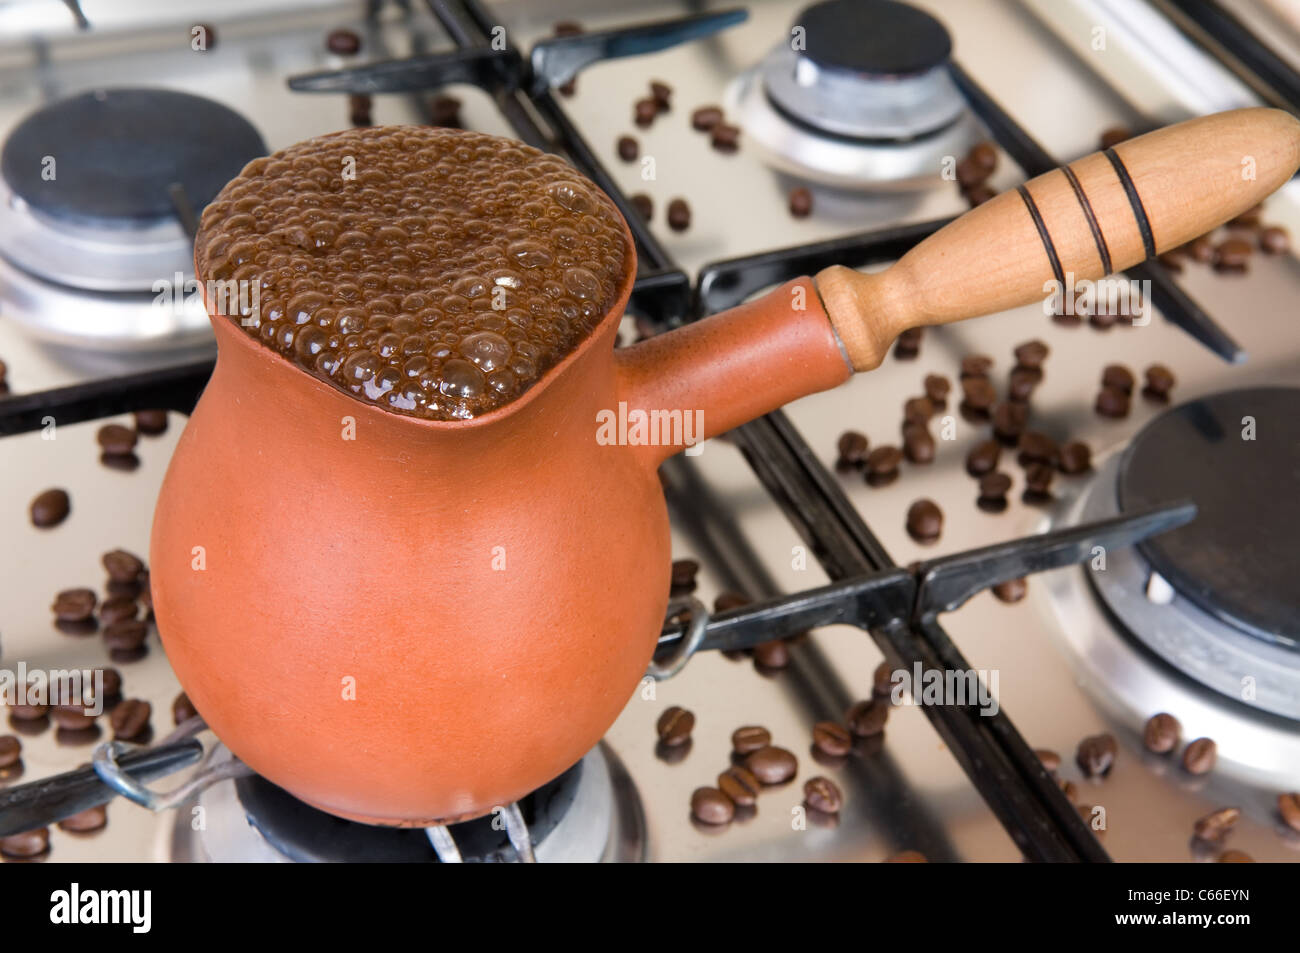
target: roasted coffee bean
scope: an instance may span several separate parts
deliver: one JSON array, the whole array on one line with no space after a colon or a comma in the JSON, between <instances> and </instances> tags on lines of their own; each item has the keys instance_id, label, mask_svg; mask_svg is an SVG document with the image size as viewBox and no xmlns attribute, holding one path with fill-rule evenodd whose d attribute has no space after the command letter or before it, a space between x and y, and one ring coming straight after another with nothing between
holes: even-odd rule
<instances>
[{"instance_id":1,"label":"roasted coffee bean","mask_svg":"<svg viewBox=\"0 0 1300 953\"><path fill-rule=\"evenodd\" d=\"M1050 353L1049 347L1042 341L1038 339L1033 339L1017 346L1013 352L1018 366L1029 369L1040 369L1042 364Z\"/></svg>"},{"instance_id":2,"label":"roasted coffee bean","mask_svg":"<svg viewBox=\"0 0 1300 953\"><path fill-rule=\"evenodd\" d=\"M787 644L784 640L777 639L764 642L754 646L753 651L754 662L761 668L774 670L785 668L790 663L790 656Z\"/></svg>"},{"instance_id":3,"label":"roasted coffee bean","mask_svg":"<svg viewBox=\"0 0 1300 953\"><path fill-rule=\"evenodd\" d=\"M8 768L16 764L21 758L22 747L20 739L16 735L0 735L0 769Z\"/></svg>"},{"instance_id":4,"label":"roasted coffee bean","mask_svg":"<svg viewBox=\"0 0 1300 953\"><path fill-rule=\"evenodd\" d=\"M619 158L626 162L634 162L639 156L639 143L634 137L625 135L619 137L616 144L616 148Z\"/></svg>"},{"instance_id":5,"label":"roasted coffee bean","mask_svg":"<svg viewBox=\"0 0 1300 953\"><path fill-rule=\"evenodd\" d=\"M366 127L373 125L372 112L372 97L367 94L350 94L348 98L349 112L349 122L355 127Z\"/></svg>"},{"instance_id":6,"label":"roasted coffee bean","mask_svg":"<svg viewBox=\"0 0 1300 953\"><path fill-rule=\"evenodd\" d=\"M785 749L769 745L750 753L745 760L745 766L764 785L780 784L794 777L797 771L797 760L794 754Z\"/></svg>"},{"instance_id":7,"label":"roasted coffee bean","mask_svg":"<svg viewBox=\"0 0 1300 953\"><path fill-rule=\"evenodd\" d=\"M1180 274L1183 270L1182 257L1174 251L1158 255L1157 259L1166 269L1175 274Z\"/></svg>"},{"instance_id":8,"label":"roasted coffee bean","mask_svg":"<svg viewBox=\"0 0 1300 953\"><path fill-rule=\"evenodd\" d=\"M73 704L52 706L50 712L51 719L58 727L66 731L79 731L91 727L95 722L95 716L86 714L87 704Z\"/></svg>"},{"instance_id":9,"label":"roasted coffee bean","mask_svg":"<svg viewBox=\"0 0 1300 953\"><path fill-rule=\"evenodd\" d=\"M137 699L126 699L114 707L110 715L110 723L113 729L115 740L131 740L141 737L148 730L152 709L149 702Z\"/></svg>"},{"instance_id":10,"label":"roasted coffee bean","mask_svg":"<svg viewBox=\"0 0 1300 953\"><path fill-rule=\"evenodd\" d=\"M1161 754L1168 753L1177 747L1181 733L1181 726L1175 717L1166 713L1158 713L1150 718L1146 723L1143 736L1145 748L1154 753Z\"/></svg>"},{"instance_id":11,"label":"roasted coffee bean","mask_svg":"<svg viewBox=\"0 0 1300 953\"><path fill-rule=\"evenodd\" d=\"M1028 402L1032 397L1034 391L1042 380L1042 371L1037 368L1017 367L1013 369L1008 378L1008 395L1009 399L1021 404Z\"/></svg>"},{"instance_id":12,"label":"roasted coffee bean","mask_svg":"<svg viewBox=\"0 0 1300 953\"><path fill-rule=\"evenodd\" d=\"M734 731L731 736L733 751L739 755L746 755L768 746L771 742L771 736L768 730L760 726L742 726Z\"/></svg>"},{"instance_id":13,"label":"roasted coffee bean","mask_svg":"<svg viewBox=\"0 0 1300 953\"><path fill-rule=\"evenodd\" d=\"M1011 477L1000 471L993 471L982 476L979 480L979 499L983 501L1004 501L1006 496L1012 485Z\"/></svg>"},{"instance_id":14,"label":"roasted coffee bean","mask_svg":"<svg viewBox=\"0 0 1300 953\"><path fill-rule=\"evenodd\" d=\"M894 686L893 681L894 670L888 662L881 662L873 673L873 692L875 696L889 698L892 694Z\"/></svg>"},{"instance_id":15,"label":"roasted coffee bean","mask_svg":"<svg viewBox=\"0 0 1300 953\"><path fill-rule=\"evenodd\" d=\"M750 807L755 804L762 785L756 776L744 766L732 765L717 777L717 788L737 806Z\"/></svg>"},{"instance_id":16,"label":"roasted coffee bean","mask_svg":"<svg viewBox=\"0 0 1300 953\"><path fill-rule=\"evenodd\" d=\"M646 97L636 101L634 105L633 121L638 127L647 128L652 125L660 110L659 104L653 97Z\"/></svg>"},{"instance_id":17,"label":"roasted coffee bean","mask_svg":"<svg viewBox=\"0 0 1300 953\"><path fill-rule=\"evenodd\" d=\"M1001 446L996 440L989 440L976 445L968 454L966 460L966 468L968 473L973 476L981 476L994 470L999 463L1001 452Z\"/></svg>"},{"instance_id":18,"label":"roasted coffee bean","mask_svg":"<svg viewBox=\"0 0 1300 953\"><path fill-rule=\"evenodd\" d=\"M723 120L723 110L716 106L704 106L692 111L691 121L692 127L699 131L710 131Z\"/></svg>"},{"instance_id":19,"label":"roasted coffee bean","mask_svg":"<svg viewBox=\"0 0 1300 953\"><path fill-rule=\"evenodd\" d=\"M974 161L968 156L956 162L955 171L956 180L962 192L966 192L983 183L989 178L992 170Z\"/></svg>"},{"instance_id":20,"label":"roasted coffee bean","mask_svg":"<svg viewBox=\"0 0 1300 953\"><path fill-rule=\"evenodd\" d=\"M105 584L106 598L122 598L137 599L142 591L139 579L132 581L110 581Z\"/></svg>"},{"instance_id":21,"label":"roasted coffee bean","mask_svg":"<svg viewBox=\"0 0 1300 953\"><path fill-rule=\"evenodd\" d=\"M996 147L990 142L982 141L974 145L966 156L977 166L991 173L995 169L998 161L998 155Z\"/></svg>"},{"instance_id":22,"label":"roasted coffee bean","mask_svg":"<svg viewBox=\"0 0 1300 953\"><path fill-rule=\"evenodd\" d=\"M111 581L125 583L135 583L140 573L144 571L144 564L139 558L128 552L119 549L105 553L101 560Z\"/></svg>"},{"instance_id":23,"label":"roasted coffee bean","mask_svg":"<svg viewBox=\"0 0 1300 953\"><path fill-rule=\"evenodd\" d=\"M629 200L635 210L645 222L649 222L652 218L653 214L653 201L649 196L643 193L638 193L631 196Z\"/></svg>"},{"instance_id":24,"label":"roasted coffee bean","mask_svg":"<svg viewBox=\"0 0 1300 953\"><path fill-rule=\"evenodd\" d=\"M805 802L810 809L826 814L838 814L843 804L843 796L839 788L830 780L821 776L817 776L808 780L804 786Z\"/></svg>"},{"instance_id":25,"label":"roasted coffee bean","mask_svg":"<svg viewBox=\"0 0 1300 953\"><path fill-rule=\"evenodd\" d=\"M1060 448L1058 464L1060 471L1068 475L1075 475L1087 472L1091 467L1091 451L1087 444L1079 441L1071 441Z\"/></svg>"},{"instance_id":26,"label":"roasted coffee bean","mask_svg":"<svg viewBox=\"0 0 1300 953\"><path fill-rule=\"evenodd\" d=\"M1077 788L1071 781L1061 779L1058 783L1060 789L1067 801L1073 805L1077 803L1078 795Z\"/></svg>"},{"instance_id":27,"label":"roasted coffee bean","mask_svg":"<svg viewBox=\"0 0 1300 953\"><path fill-rule=\"evenodd\" d=\"M105 827L107 823L107 809L105 805L98 805L60 820L57 825L62 831L81 834L97 831Z\"/></svg>"},{"instance_id":28,"label":"roasted coffee bean","mask_svg":"<svg viewBox=\"0 0 1300 953\"><path fill-rule=\"evenodd\" d=\"M336 29L328 34L326 41L326 47L329 52L341 55L353 55L359 52L361 45L361 37L353 31L348 29Z\"/></svg>"},{"instance_id":29,"label":"roasted coffee bean","mask_svg":"<svg viewBox=\"0 0 1300 953\"><path fill-rule=\"evenodd\" d=\"M1017 444L1018 460L1021 466L1026 467L1036 463L1046 464L1054 466L1059 458L1059 450L1055 440L1043 432L1034 430L1026 430L1021 436Z\"/></svg>"},{"instance_id":30,"label":"roasted coffee bean","mask_svg":"<svg viewBox=\"0 0 1300 953\"><path fill-rule=\"evenodd\" d=\"M656 723L656 729L660 742L668 746L680 745L689 739L695 723L695 716L689 711L678 706L671 706L662 713Z\"/></svg>"},{"instance_id":31,"label":"roasted coffee bean","mask_svg":"<svg viewBox=\"0 0 1300 953\"><path fill-rule=\"evenodd\" d=\"M7 364L2 360L0 360L0 394L8 394L7 375Z\"/></svg>"},{"instance_id":32,"label":"roasted coffee bean","mask_svg":"<svg viewBox=\"0 0 1300 953\"><path fill-rule=\"evenodd\" d=\"M133 413L137 432L141 434L152 436L160 435L166 431L168 426L168 415L166 410L144 410Z\"/></svg>"},{"instance_id":33,"label":"roasted coffee bean","mask_svg":"<svg viewBox=\"0 0 1300 953\"><path fill-rule=\"evenodd\" d=\"M890 705L884 700L877 698L857 702L848 709L845 716L845 723L852 734L858 737L868 737L879 734L883 730L888 718Z\"/></svg>"},{"instance_id":34,"label":"roasted coffee bean","mask_svg":"<svg viewBox=\"0 0 1300 953\"><path fill-rule=\"evenodd\" d=\"M930 543L938 539L942 531L943 519L943 512L934 501L923 498L914 502L909 508L906 520L907 533L917 542Z\"/></svg>"},{"instance_id":35,"label":"roasted coffee bean","mask_svg":"<svg viewBox=\"0 0 1300 953\"><path fill-rule=\"evenodd\" d=\"M1086 737L1080 742L1076 752L1076 762L1086 777L1094 778L1106 776L1112 768L1118 749L1116 739L1107 732L1097 735Z\"/></svg>"},{"instance_id":36,"label":"roasted coffee bean","mask_svg":"<svg viewBox=\"0 0 1300 953\"><path fill-rule=\"evenodd\" d=\"M1126 417L1130 409L1130 398L1128 394L1120 390L1110 387L1103 387L1097 396L1094 408L1099 415L1110 418L1119 419Z\"/></svg>"},{"instance_id":37,"label":"roasted coffee bean","mask_svg":"<svg viewBox=\"0 0 1300 953\"><path fill-rule=\"evenodd\" d=\"M1127 367L1117 364L1110 364L1105 367L1101 379L1101 386L1117 389L1127 394L1131 394L1135 381L1134 375Z\"/></svg>"},{"instance_id":38,"label":"roasted coffee bean","mask_svg":"<svg viewBox=\"0 0 1300 953\"><path fill-rule=\"evenodd\" d=\"M25 859L39 856L45 853L49 848L49 828L41 828L0 838L0 855L18 859Z\"/></svg>"},{"instance_id":39,"label":"roasted coffee bean","mask_svg":"<svg viewBox=\"0 0 1300 953\"><path fill-rule=\"evenodd\" d=\"M1234 238L1228 238L1215 247L1214 262L1214 267L1216 271L1224 273L1243 273L1247 269L1253 248L1250 242L1244 239Z\"/></svg>"},{"instance_id":40,"label":"roasted coffee bean","mask_svg":"<svg viewBox=\"0 0 1300 953\"><path fill-rule=\"evenodd\" d=\"M585 32L585 28L581 24L576 21L570 20L556 22L553 26L553 32L555 36L560 37L581 35Z\"/></svg>"},{"instance_id":41,"label":"roasted coffee bean","mask_svg":"<svg viewBox=\"0 0 1300 953\"><path fill-rule=\"evenodd\" d=\"M837 442L838 463L846 467L860 468L866 464L869 447L868 438L862 433L855 431L845 431L839 438Z\"/></svg>"},{"instance_id":42,"label":"roasted coffee bean","mask_svg":"<svg viewBox=\"0 0 1300 953\"><path fill-rule=\"evenodd\" d=\"M749 604L752 600L742 594L731 591L725 591L715 598L714 605L714 612L718 613L741 607Z\"/></svg>"},{"instance_id":43,"label":"roasted coffee bean","mask_svg":"<svg viewBox=\"0 0 1300 953\"><path fill-rule=\"evenodd\" d=\"M430 126L445 128L462 128L460 113L462 103L460 99L444 94L440 94L432 97L427 103L426 112L427 121Z\"/></svg>"},{"instance_id":44,"label":"roasted coffee bean","mask_svg":"<svg viewBox=\"0 0 1300 953\"><path fill-rule=\"evenodd\" d=\"M185 692L181 692L173 701L172 710L174 724L179 725L185 721L198 715L197 710L189 699Z\"/></svg>"},{"instance_id":45,"label":"roasted coffee bean","mask_svg":"<svg viewBox=\"0 0 1300 953\"><path fill-rule=\"evenodd\" d=\"M723 791L710 787L699 787L693 793L691 799L691 811L696 820L708 825L719 825L728 823L734 818L735 805Z\"/></svg>"},{"instance_id":46,"label":"roasted coffee bean","mask_svg":"<svg viewBox=\"0 0 1300 953\"><path fill-rule=\"evenodd\" d=\"M107 625L103 631L104 642L108 648L120 651L132 651L140 648L144 643L147 636L147 625L141 620L123 620Z\"/></svg>"},{"instance_id":47,"label":"roasted coffee bean","mask_svg":"<svg viewBox=\"0 0 1300 953\"><path fill-rule=\"evenodd\" d=\"M70 500L66 491L61 489L49 489L39 494L31 503L29 508L30 518L33 525L39 528L49 528L59 525L68 516L70 509Z\"/></svg>"},{"instance_id":48,"label":"roasted coffee bean","mask_svg":"<svg viewBox=\"0 0 1300 953\"><path fill-rule=\"evenodd\" d=\"M1293 830L1300 832L1300 792L1291 792L1278 795L1277 803L1279 815L1285 824ZM1 744L4 739L0 739Z\"/></svg>"},{"instance_id":49,"label":"roasted coffee bean","mask_svg":"<svg viewBox=\"0 0 1300 953\"><path fill-rule=\"evenodd\" d=\"M1104 309L1099 309L1090 314L1088 319L1091 326L1097 330L1106 331L1112 328L1119 322L1120 316L1114 312Z\"/></svg>"},{"instance_id":50,"label":"roasted coffee bean","mask_svg":"<svg viewBox=\"0 0 1300 953\"><path fill-rule=\"evenodd\" d=\"M883 445L875 448L868 453L866 460L866 468L869 475L883 476L896 473L903 459L903 453L898 447L890 445Z\"/></svg>"},{"instance_id":51,"label":"roasted coffee bean","mask_svg":"<svg viewBox=\"0 0 1300 953\"><path fill-rule=\"evenodd\" d=\"M961 359L959 377L962 381L967 378L987 378L994 364L993 358L982 354L970 354Z\"/></svg>"},{"instance_id":52,"label":"roasted coffee bean","mask_svg":"<svg viewBox=\"0 0 1300 953\"><path fill-rule=\"evenodd\" d=\"M1025 489L1024 496L1032 500L1047 498L1050 494L1051 487L1056 471L1051 465L1043 463L1032 463L1025 470Z\"/></svg>"},{"instance_id":53,"label":"roasted coffee bean","mask_svg":"<svg viewBox=\"0 0 1300 953\"><path fill-rule=\"evenodd\" d=\"M670 592L674 596L690 594L696 589L697 583L696 579L699 569L699 563L689 558L673 561L671 568Z\"/></svg>"},{"instance_id":54,"label":"roasted coffee bean","mask_svg":"<svg viewBox=\"0 0 1300 953\"><path fill-rule=\"evenodd\" d=\"M691 208L683 198L675 198L670 201L667 210L667 221L671 230L678 232L682 232L688 229L691 223Z\"/></svg>"},{"instance_id":55,"label":"roasted coffee bean","mask_svg":"<svg viewBox=\"0 0 1300 953\"><path fill-rule=\"evenodd\" d=\"M919 354L924 328L917 327L907 329L900 333L895 341L894 355L896 359L905 360L915 359Z\"/></svg>"},{"instance_id":56,"label":"roasted coffee bean","mask_svg":"<svg viewBox=\"0 0 1300 953\"><path fill-rule=\"evenodd\" d=\"M51 609L57 619L66 622L78 622L90 619L93 615L97 601L97 597L93 590L85 588L76 588L62 591L57 594Z\"/></svg>"},{"instance_id":57,"label":"roasted coffee bean","mask_svg":"<svg viewBox=\"0 0 1300 953\"><path fill-rule=\"evenodd\" d=\"M1217 745L1212 739L1203 737L1194 740L1188 744L1183 753L1182 762L1184 769L1189 773L1195 775L1203 775L1209 773L1215 766L1217 759Z\"/></svg>"},{"instance_id":58,"label":"roasted coffee bean","mask_svg":"<svg viewBox=\"0 0 1300 953\"><path fill-rule=\"evenodd\" d=\"M928 397L913 397L904 402L903 415L905 422L925 424L935 415L935 407Z\"/></svg>"},{"instance_id":59,"label":"roasted coffee bean","mask_svg":"<svg viewBox=\"0 0 1300 953\"><path fill-rule=\"evenodd\" d=\"M981 205L995 197L997 193L986 183L979 183L967 189L962 189L962 194L972 209Z\"/></svg>"},{"instance_id":60,"label":"roasted coffee bean","mask_svg":"<svg viewBox=\"0 0 1300 953\"><path fill-rule=\"evenodd\" d=\"M799 186L790 192L788 198L788 206L790 214L796 218L804 218L811 214L813 207L813 196L811 191L806 187Z\"/></svg>"},{"instance_id":61,"label":"roasted coffee bean","mask_svg":"<svg viewBox=\"0 0 1300 953\"><path fill-rule=\"evenodd\" d=\"M99 670L102 677L102 687L105 701L121 697L122 677L116 668L106 667Z\"/></svg>"},{"instance_id":62,"label":"roasted coffee bean","mask_svg":"<svg viewBox=\"0 0 1300 953\"><path fill-rule=\"evenodd\" d=\"M1254 229L1259 227L1262 214L1262 205L1258 204L1241 213L1230 220L1226 223L1228 228L1235 228Z\"/></svg>"},{"instance_id":63,"label":"roasted coffee bean","mask_svg":"<svg viewBox=\"0 0 1300 953\"><path fill-rule=\"evenodd\" d=\"M1028 422L1028 408L1026 404L1009 401L1004 401L995 406L992 419L994 434L998 439L1011 446L1016 446Z\"/></svg>"},{"instance_id":64,"label":"roasted coffee bean","mask_svg":"<svg viewBox=\"0 0 1300 953\"><path fill-rule=\"evenodd\" d=\"M1060 326L1070 328L1079 326L1083 321L1083 317L1077 313L1067 313L1060 310L1056 310L1051 317L1052 322Z\"/></svg>"},{"instance_id":65,"label":"roasted coffee bean","mask_svg":"<svg viewBox=\"0 0 1300 953\"><path fill-rule=\"evenodd\" d=\"M1011 604L1021 601L1027 593L1027 580L1022 577L1004 581L994 585L992 591L995 597L1001 602Z\"/></svg>"},{"instance_id":66,"label":"roasted coffee bean","mask_svg":"<svg viewBox=\"0 0 1300 953\"><path fill-rule=\"evenodd\" d=\"M118 622L135 620L138 612L138 606L134 599L126 597L115 597L108 600L100 607L99 614L100 622L105 625L110 625Z\"/></svg>"},{"instance_id":67,"label":"roasted coffee bean","mask_svg":"<svg viewBox=\"0 0 1300 953\"><path fill-rule=\"evenodd\" d=\"M654 98L659 107L661 112L670 110L671 105L671 99L673 91L669 85L661 81L656 80L652 80L649 85L652 98Z\"/></svg>"},{"instance_id":68,"label":"roasted coffee bean","mask_svg":"<svg viewBox=\"0 0 1300 953\"><path fill-rule=\"evenodd\" d=\"M50 705L41 703L9 704L8 709L11 719L22 722L38 722L47 717L50 710Z\"/></svg>"},{"instance_id":69,"label":"roasted coffee bean","mask_svg":"<svg viewBox=\"0 0 1300 953\"><path fill-rule=\"evenodd\" d=\"M1194 834L1199 839L1212 841L1221 839L1231 831L1240 817L1240 809L1233 807L1225 807L1212 812L1196 820L1194 827Z\"/></svg>"},{"instance_id":70,"label":"roasted coffee bean","mask_svg":"<svg viewBox=\"0 0 1300 953\"><path fill-rule=\"evenodd\" d=\"M1266 254L1275 255L1286 254L1290 249L1289 234L1286 229L1279 226L1267 226L1259 233L1259 246Z\"/></svg>"},{"instance_id":71,"label":"roasted coffee bean","mask_svg":"<svg viewBox=\"0 0 1300 953\"><path fill-rule=\"evenodd\" d=\"M886 859L884 863L928 863L927 858L921 852L913 850L905 850L894 854Z\"/></svg>"},{"instance_id":72,"label":"roasted coffee bean","mask_svg":"<svg viewBox=\"0 0 1300 953\"><path fill-rule=\"evenodd\" d=\"M739 127L725 122L721 122L714 126L710 134L710 141L713 148L718 151L729 154L738 151L741 131Z\"/></svg>"},{"instance_id":73,"label":"roasted coffee bean","mask_svg":"<svg viewBox=\"0 0 1300 953\"><path fill-rule=\"evenodd\" d=\"M1250 855L1243 851L1234 849L1230 849L1222 853L1218 859L1217 863L1253 863L1254 861Z\"/></svg>"},{"instance_id":74,"label":"roasted coffee bean","mask_svg":"<svg viewBox=\"0 0 1300 953\"><path fill-rule=\"evenodd\" d=\"M1172 372L1166 366L1159 364L1154 364L1146 369L1145 376L1146 382L1142 392L1146 398L1159 402L1166 402L1175 383L1175 378Z\"/></svg>"},{"instance_id":75,"label":"roasted coffee bean","mask_svg":"<svg viewBox=\"0 0 1300 953\"><path fill-rule=\"evenodd\" d=\"M813 743L817 750L830 757L841 757L848 754L852 747L852 737L849 731L839 724L831 721L824 721L814 724L812 731Z\"/></svg>"},{"instance_id":76,"label":"roasted coffee bean","mask_svg":"<svg viewBox=\"0 0 1300 953\"><path fill-rule=\"evenodd\" d=\"M1042 764L1045 770L1050 774L1056 774L1060 765L1060 757L1056 752L1049 749L1035 749L1034 753Z\"/></svg>"},{"instance_id":77,"label":"roasted coffee bean","mask_svg":"<svg viewBox=\"0 0 1300 953\"><path fill-rule=\"evenodd\" d=\"M1132 133L1128 128L1118 126L1109 128L1102 132L1099 142L1101 150L1109 149L1132 137Z\"/></svg>"},{"instance_id":78,"label":"roasted coffee bean","mask_svg":"<svg viewBox=\"0 0 1300 953\"><path fill-rule=\"evenodd\" d=\"M996 390L990 381L984 377L969 376L962 379L962 385L964 397L963 406L968 409L977 412L986 412L993 406L997 399Z\"/></svg>"},{"instance_id":79,"label":"roasted coffee bean","mask_svg":"<svg viewBox=\"0 0 1300 953\"><path fill-rule=\"evenodd\" d=\"M911 463L924 465L933 462L936 452L936 442L923 424L910 423L905 425L903 431L904 455Z\"/></svg>"},{"instance_id":80,"label":"roasted coffee bean","mask_svg":"<svg viewBox=\"0 0 1300 953\"><path fill-rule=\"evenodd\" d=\"M945 408L951 388L951 383L948 378L941 375L931 374L925 377L923 385L928 399L936 410Z\"/></svg>"},{"instance_id":81,"label":"roasted coffee bean","mask_svg":"<svg viewBox=\"0 0 1300 953\"><path fill-rule=\"evenodd\" d=\"M1203 264L1211 262L1214 257L1214 246L1208 235L1203 235L1180 247L1192 260Z\"/></svg>"}]
</instances>

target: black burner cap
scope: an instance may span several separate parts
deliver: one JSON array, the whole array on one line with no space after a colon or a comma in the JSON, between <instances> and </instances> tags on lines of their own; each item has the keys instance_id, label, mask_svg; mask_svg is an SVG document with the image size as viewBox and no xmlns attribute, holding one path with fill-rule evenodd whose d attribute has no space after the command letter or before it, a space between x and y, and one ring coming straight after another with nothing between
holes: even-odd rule
<instances>
[{"instance_id":1,"label":"black burner cap","mask_svg":"<svg viewBox=\"0 0 1300 953\"><path fill-rule=\"evenodd\" d=\"M131 225L175 214L168 186L180 182L196 214L251 160L266 153L266 146L256 129L234 110L205 98L163 89L100 89L48 104L25 118L10 134L0 155L0 174L14 192L36 210L56 218L105 225ZM55 178L47 179L44 173L47 155L55 160Z\"/></svg>"},{"instance_id":2,"label":"black burner cap","mask_svg":"<svg viewBox=\"0 0 1300 953\"><path fill-rule=\"evenodd\" d=\"M1294 648L1300 645L1300 455L1300 389L1266 388L1219 393L1175 408L1152 420L1136 437L1121 460L1118 498L1122 511L1187 497L1197 503L1198 515L1190 524L1140 543L1139 550L1178 593L1217 618L1257 638ZM1253 419L1254 439L1242 438L1249 423Z\"/></svg>"},{"instance_id":3,"label":"black burner cap","mask_svg":"<svg viewBox=\"0 0 1300 953\"><path fill-rule=\"evenodd\" d=\"M877 76L900 76L926 72L947 62L951 52L951 39L943 24L923 10L892 0L828 0L806 8L793 23L804 28L806 47L802 54L821 67Z\"/></svg>"}]
</instances>

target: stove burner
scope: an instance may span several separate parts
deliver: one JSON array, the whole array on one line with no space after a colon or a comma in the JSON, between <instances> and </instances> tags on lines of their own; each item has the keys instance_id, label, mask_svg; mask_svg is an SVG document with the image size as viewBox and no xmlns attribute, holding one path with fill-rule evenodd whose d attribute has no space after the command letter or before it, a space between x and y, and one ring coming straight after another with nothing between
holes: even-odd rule
<instances>
[{"instance_id":1,"label":"stove burner","mask_svg":"<svg viewBox=\"0 0 1300 953\"><path fill-rule=\"evenodd\" d=\"M890 0L828 0L805 9L794 21L795 31L734 85L728 102L747 131L779 168L835 186L870 189L927 186L937 183L943 156L961 154L979 135L966 103L947 67L952 43L944 26L924 11Z\"/></svg>"},{"instance_id":2,"label":"stove burner","mask_svg":"<svg viewBox=\"0 0 1300 953\"><path fill-rule=\"evenodd\" d=\"M805 29L806 58L821 67L880 77L899 77L925 72L946 63L951 52L951 40L947 31L939 21L925 12L906 4L887 0L830 0L806 8L794 21Z\"/></svg>"},{"instance_id":3,"label":"stove burner","mask_svg":"<svg viewBox=\"0 0 1300 953\"><path fill-rule=\"evenodd\" d=\"M11 132L0 155L0 173L14 194L37 212L69 222L125 227L175 215L169 187L179 182L197 213L252 159L267 152L259 133L239 114L218 102L166 89L98 89L47 105L27 117ZM54 177L50 177L45 156L54 159Z\"/></svg>"},{"instance_id":4,"label":"stove burner","mask_svg":"<svg viewBox=\"0 0 1300 953\"><path fill-rule=\"evenodd\" d=\"M1119 467L1118 500L1123 511L1183 497L1196 501L1199 516L1190 524L1138 544L1153 568L1182 595L1213 617L1257 638L1294 649L1300 648L1300 599L1295 590L1300 564L1296 541L1300 536L1300 389L1266 388L1221 393L1172 409L1148 423L1127 449ZM1256 439L1242 439L1247 416L1255 420Z\"/></svg>"}]
</instances>

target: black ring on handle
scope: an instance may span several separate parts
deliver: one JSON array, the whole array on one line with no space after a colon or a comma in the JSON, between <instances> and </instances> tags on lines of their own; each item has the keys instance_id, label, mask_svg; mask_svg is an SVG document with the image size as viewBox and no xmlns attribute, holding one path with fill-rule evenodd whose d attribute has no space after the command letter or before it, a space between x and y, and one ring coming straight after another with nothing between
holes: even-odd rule
<instances>
[{"instance_id":1,"label":"black ring on handle","mask_svg":"<svg viewBox=\"0 0 1300 953\"><path fill-rule=\"evenodd\" d=\"M1157 256L1153 235L1147 215L1132 178L1113 148L1109 148L1103 151L1113 167L1123 186L1136 220L1143 242L1145 254L1148 259Z\"/></svg>"},{"instance_id":2,"label":"black ring on handle","mask_svg":"<svg viewBox=\"0 0 1300 953\"><path fill-rule=\"evenodd\" d=\"M1029 212L1046 250L1055 278L1064 294L1066 287L1065 276L1057 253L1041 214L1032 197L1024 185L1019 185L1017 189Z\"/></svg>"},{"instance_id":3,"label":"black ring on handle","mask_svg":"<svg viewBox=\"0 0 1300 953\"><path fill-rule=\"evenodd\" d=\"M1072 169L1068 165L1060 167L1072 188L1084 212L1089 227L1094 239L1102 263L1104 275L1109 275L1113 269L1108 247L1100 228L1091 205L1078 180Z\"/></svg>"}]
</instances>

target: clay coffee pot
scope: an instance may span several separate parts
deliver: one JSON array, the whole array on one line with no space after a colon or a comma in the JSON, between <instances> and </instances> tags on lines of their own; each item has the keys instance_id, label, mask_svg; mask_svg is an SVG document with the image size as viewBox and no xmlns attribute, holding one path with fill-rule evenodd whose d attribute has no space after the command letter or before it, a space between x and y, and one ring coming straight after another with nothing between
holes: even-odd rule
<instances>
[{"instance_id":1,"label":"clay coffee pot","mask_svg":"<svg viewBox=\"0 0 1300 953\"><path fill-rule=\"evenodd\" d=\"M151 561L155 614L168 657L188 695L222 741L254 770L304 801L337 815L376 824L422 826L471 818L518 799L564 771L595 745L622 711L644 674L663 624L669 589L669 525L656 467L682 446L597 440L598 422L618 409L699 413L704 439L878 365L901 330L995 312L1043 299L1053 279L1093 280L1179 246L1256 205L1290 178L1300 164L1300 122L1278 109L1247 109L1197 119L1132 139L1037 178L974 209L921 243L884 272L866 275L838 266L779 287L760 299L618 351L614 336L636 272L631 239L623 225L627 265L615 303L582 342L512 402L469 420L428 420L391 412L315 378L223 317L212 317L220 355L213 375L180 440L154 515Z\"/></svg>"}]
</instances>

